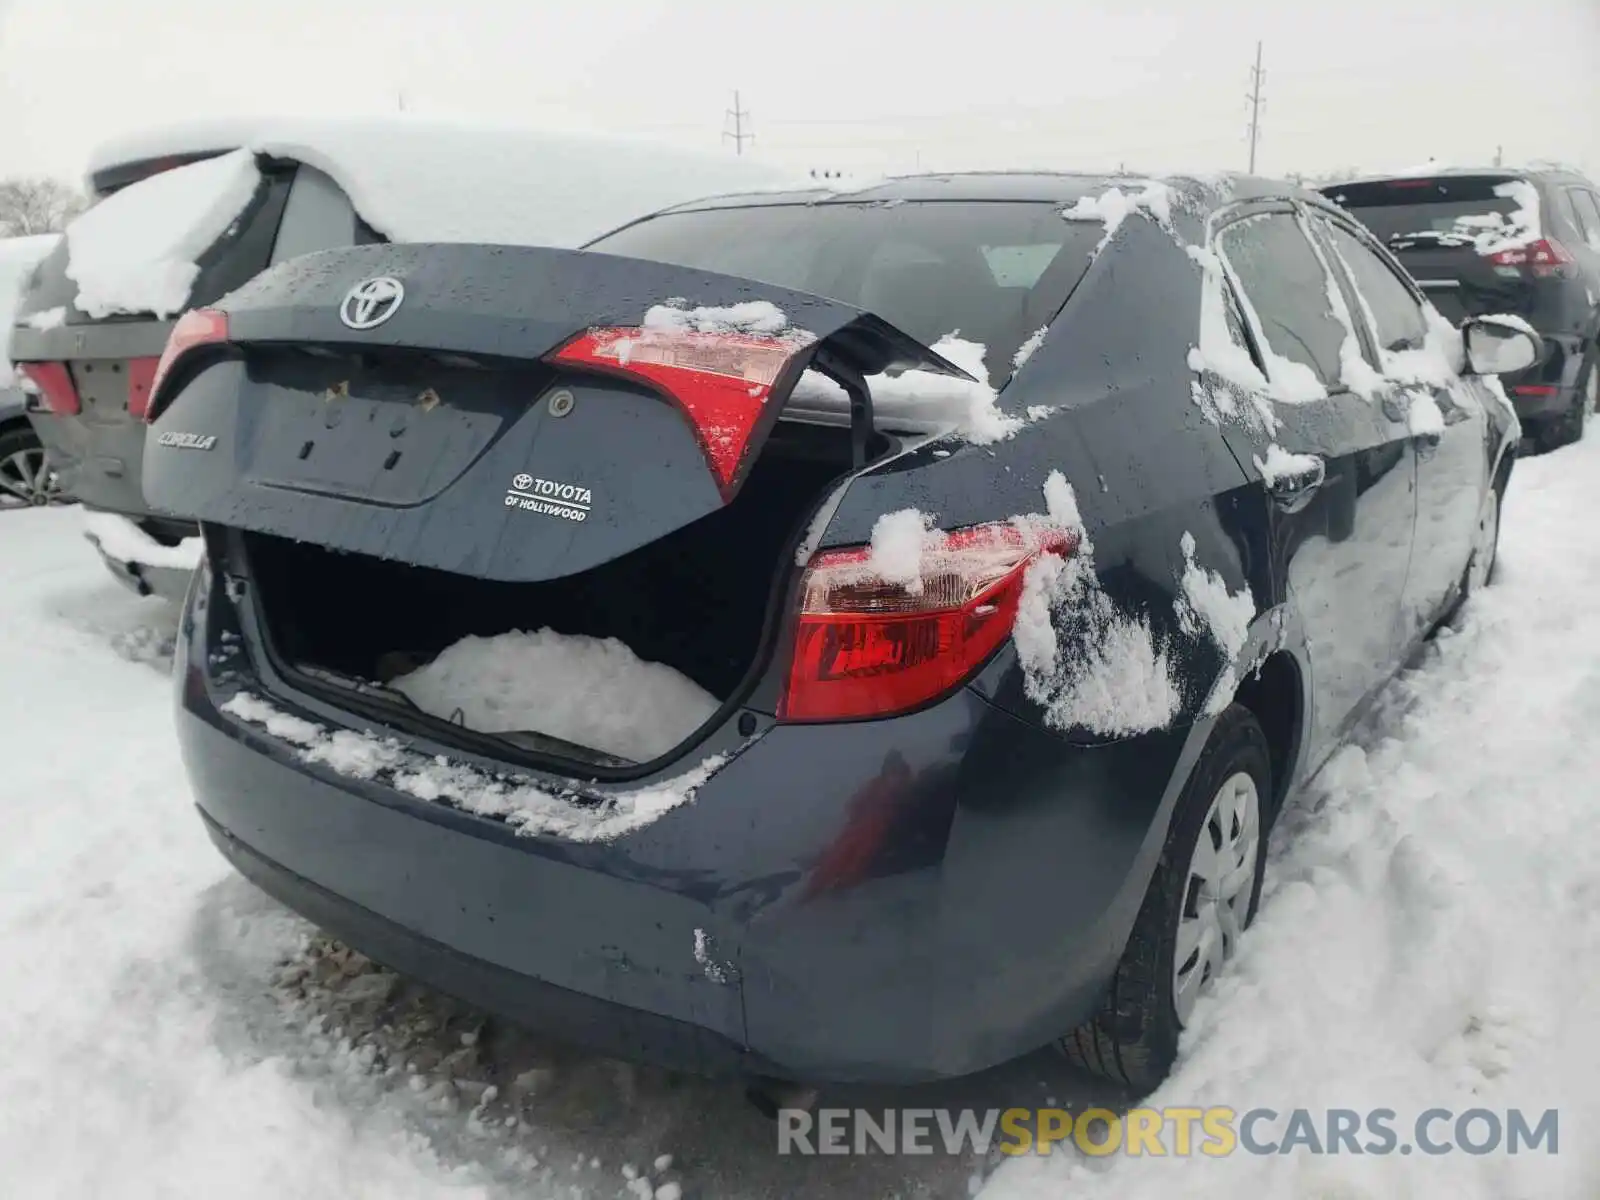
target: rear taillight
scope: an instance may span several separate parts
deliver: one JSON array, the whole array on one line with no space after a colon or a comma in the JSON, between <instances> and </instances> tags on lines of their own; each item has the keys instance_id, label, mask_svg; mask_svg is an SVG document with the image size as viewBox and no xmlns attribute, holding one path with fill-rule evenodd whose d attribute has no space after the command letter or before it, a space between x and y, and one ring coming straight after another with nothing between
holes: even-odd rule
<instances>
[{"instance_id":1,"label":"rear taillight","mask_svg":"<svg viewBox=\"0 0 1600 1200\"><path fill-rule=\"evenodd\" d=\"M226 312L209 309L193 309L183 314L173 328L165 348L150 377L139 415L150 421L157 415L150 403L178 360L185 354L198 347L226 342L230 333ZM130 377L130 411L133 411L132 381Z\"/></svg>"},{"instance_id":2,"label":"rear taillight","mask_svg":"<svg viewBox=\"0 0 1600 1200\"><path fill-rule=\"evenodd\" d=\"M1496 252L1487 256L1490 262L1497 267L1525 268L1537 277L1560 276L1566 268L1574 265L1576 261L1572 254L1559 242L1553 239L1543 238L1529 244Z\"/></svg>"},{"instance_id":3,"label":"rear taillight","mask_svg":"<svg viewBox=\"0 0 1600 1200\"><path fill-rule=\"evenodd\" d=\"M801 584L801 604L787 686L779 708L780 720L802 722L886 716L916 708L967 680L1010 635L1015 621L1027 566L1042 554L1069 555L1079 543L1075 533L1004 524L972 527L932 539L923 551L918 579L911 583L888 581L871 567L871 551L864 547L820 552L808 564Z\"/></svg>"},{"instance_id":4,"label":"rear taillight","mask_svg":"<svg viewBox=\"0 0 1600 1200\"><path fill-rule=\"evenodd\" d=\"M590 329L550 355L550 361L610 372L652 383L680 405L695 431L724 496L730 494L738 479L754 430L765 411L773 385L788 362L808 345L804 340L728 332L699 332L694 330L608 327Z\"/></svg>"},{"instance_id":5,"label":"rear taillight","mask_svg":"<svg viewBox=\"0 0 1600 1200\"><path fill-rule=\"evenodd\" d=\"M18 368L33 391L42 396L49 411L56 415L67 416L78 415L81 411L81 402L74 382L66 364L58 362L33 362L18 364Z\"/></svg>"},{"instance_id":6,"label":"rear taillight","mask_svg":"<svg viewBox=\"0 0 1600 1200\"><path fill-rule=\"evenodd\" d=\"M129 414L142 421L146 417L154 381L160 360L153 357L130 359L127 364L128 393L127 407Z\"/></svg>"},{"instance_id":7,"label":"rear taillight","mask_svg":"<svg viewBox=\"0 0 1600 1200\"><path fill-rule=\"evenodd\" d=\"M1532 384L1514 386L1511 390L1514 395L1529 397L1545 397L1557 395L1559 389L1556 385Z\"/></svg>"}]
</instances>

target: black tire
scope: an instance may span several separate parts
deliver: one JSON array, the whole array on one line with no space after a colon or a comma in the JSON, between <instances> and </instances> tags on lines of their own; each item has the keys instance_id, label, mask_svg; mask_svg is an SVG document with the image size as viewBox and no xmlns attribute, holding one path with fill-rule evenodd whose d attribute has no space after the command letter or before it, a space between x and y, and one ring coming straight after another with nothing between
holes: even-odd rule
<instances>
[{"instance_id":1,"label":"black tire","mask_svg":"<svg viewBox=\"0 0 1600 1200\"><path fill-rule=\"evenodd\" d=\"M1273 794L1268 743L1256 717L1247 708L1234 703L1220 717L1177 802L1161 856L1123 955L1098 1014L1059 1042L1062 1052L1077 1066L1143 1094L1157 1087L1169 1072L1176 1055L1181 1030L1173 995L1175 945L1192 856L1218 788L1236 773L1247 771L1257 787L1261 808L1253 887L1245 924L1253 920L1259 901Z\"/></svg>"},{"instance_id":2,"label":"black tire","mask_svg":"<svg viewBox=\"0 0 1600 1200\"><path fill-rule=\"evenodd\" d=\"M1464 568L1457 592L1457 596L1434 630L1446 625L1455 626L1474 590L1472 583L1476 557L1475 551ZM1498 567L1498 543L1503 514L1503 508L1506 486L1503 476L1501 481L1495 484L1493 490L1496 499L1497 517L1491 551L1491 559L1488 571L1482 582L1482 586L1490 586L1494 583Z\"/></svg>"}]
</instances>

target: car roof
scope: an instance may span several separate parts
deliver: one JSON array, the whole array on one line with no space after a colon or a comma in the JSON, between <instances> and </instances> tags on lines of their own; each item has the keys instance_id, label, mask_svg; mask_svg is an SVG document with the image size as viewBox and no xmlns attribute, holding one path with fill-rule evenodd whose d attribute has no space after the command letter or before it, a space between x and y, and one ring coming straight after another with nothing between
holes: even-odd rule
<instances>
[{"instance_id":1,"label":"car roof","mask_svg":"<svg viewBox=\"0 0 1600 1200\"><path fill-rule=\"evenodd\" d=\"M1589 182L1586 176L1576 167L1560 164L1517 167L1496 166L1492 165L1423 167L1416 170L1366 174L1315 185L1318 190L1324 193L1344 187L1400 180L1491 176L1533 182Z\"/></svg>"},{"instance_id":2,"label":"car roof","mask_svg":"<svg viewBox=\"0 0 1600 1200\"><path fill-rule=\"evenodd\" d=\"M1238 174L1172 175L1054 171L991 171L915 174L855 182L848 180L796 189L737 192L690 201L661 211L672 212L782 205L877 204L939 202L1039 202L1069 205L1086 196L1097 196L1113 188L1134 192L1154 182L1164 184L1192 198L1203 198L1201 208L1222 207L1245 199L1304 198L1323 204L1324 197L1287 181Z\"/></svg>"}]
</instances>

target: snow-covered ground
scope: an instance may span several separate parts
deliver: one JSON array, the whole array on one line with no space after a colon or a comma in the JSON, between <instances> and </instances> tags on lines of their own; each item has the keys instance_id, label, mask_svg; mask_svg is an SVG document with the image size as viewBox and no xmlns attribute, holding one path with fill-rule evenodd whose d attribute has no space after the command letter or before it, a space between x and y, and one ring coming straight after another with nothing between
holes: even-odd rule
<instances>
[{"instance_id":1,"label":"snow-covered ground","mask_svg":"<svg viewBox=\"0 0 1600 1200\"><path fill-rule=\"evenodd\" d=\"M777 1158L773 1130L729 1085L678 1079L559 1048L399 979L319 936L230 873L193 817L169 722L172 610L125 593L104 574L73 511L24 511L0 519L0 729L4 747L0 873L0 1161L9 1194L58 1197L209 1195L318 1198L449 1196L619 1197L964 1196L985 1176L991 1200L1162 1196L1402 1197L1590 1196L1600 1194L1600 1158L1592 1133L1600 1101L1600 807L1594 781L1600 772L1600 651L1590 617L1600 585L1600 437L1519 466L1505 515L1500 580L1394 689L1358 749L1345 750L1280 827L1261 916L1238 961L1200 1010L1180 1066L1155 1103L1228 1106L1561 1109L1560 1155L1076 1160L1062 1154L995 1165L945 1158ZM827 1104L981 1107L1116 1100L1045 1053L978 1078L936 1088L829 1095Z\"/></svg>"}]
</instances>

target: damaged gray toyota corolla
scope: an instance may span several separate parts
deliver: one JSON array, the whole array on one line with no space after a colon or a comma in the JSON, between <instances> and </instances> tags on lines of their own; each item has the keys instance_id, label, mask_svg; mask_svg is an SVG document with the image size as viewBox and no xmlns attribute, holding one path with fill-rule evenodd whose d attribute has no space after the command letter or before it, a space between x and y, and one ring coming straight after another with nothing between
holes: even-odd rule
<instances>
[{"instance_id":1,"label":"damaged gray toyota corolla","mask_svg":"<svg viewBox=\"0 0 1600 1200\"><path fill-rule=\"evenodd\" d=\"M1258 901L1267 833L1284 797L1323 761L1378 688L1464 595L1510 471L1515 418L1384 250L1330 205L1281 185L978 174L897 181L860 194L732 197L665 211L577 251L449 245L371 246L316 254L278 267L179 327L157 381L144 478L151 502L201 521L208 555L189 596L180 656L179 730L200 810L215 841L246 876L365 953L484 1007L610 1053L684 1068L804 1081L919 1080L971 1072L1053 1041L1090 1067L1142 1088L1164 1075L1193 1002L1233 953ZM1378 329L1401 297L1428 336L1428 370L1390 354ZM339 314L351 290L380 277L404 284L382 321L354 330ZM1480 368L1532 351L1515 329L1467 327ZM1394 282L1383 307L1366 303L1349 267L1350 241ZM215 438L207 454L164 441Z\"/></svg>"}]
</instances>

